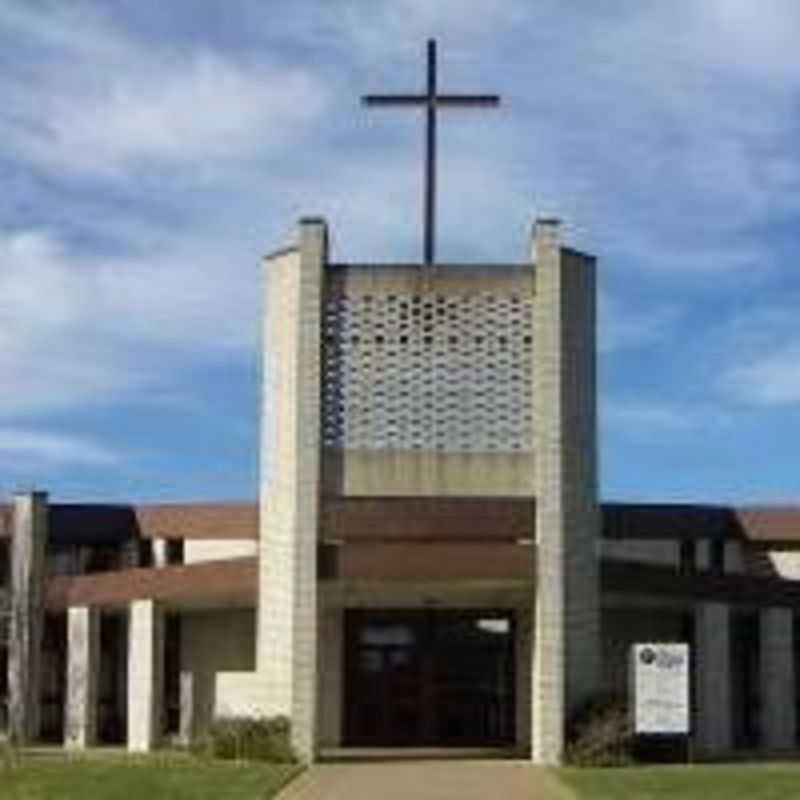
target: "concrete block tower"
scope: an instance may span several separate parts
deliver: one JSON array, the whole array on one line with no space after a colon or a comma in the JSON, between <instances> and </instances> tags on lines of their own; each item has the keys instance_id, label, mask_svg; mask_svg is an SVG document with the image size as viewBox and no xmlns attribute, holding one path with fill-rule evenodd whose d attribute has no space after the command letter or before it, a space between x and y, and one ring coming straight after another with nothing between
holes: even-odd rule
<instances>
[{"instance_id":1,"label":"concrete block tower","mask_svg":"<svg viewBox=\"0 0 800 800\"><path fill-rule=\"evenodd\" d=\"M348 744L341 731L352 691L342 685L353 670L343 668L343 630L321 630L341 623L351 607L414 608L421 602L487 608L500 597L512 598L517 619L516 663L528 665L514 677L518 743L528 743L533 760L549 764L561 761L567 715L593 690L598 679L599 613L596 543L598 522L595 435L594 259L561 246L557 221L541 220L535 224L530 262L509 265L340 264L329 260L327 227L320 219L301 220L298 244L266 258L266 315L264 329L264 398L257 668L261 712L291 716L295 746L306 761L317 758L321 739ZM512 549L513 575L506 580L498 567L470 563L451 579L424 583L405 569L403 585L377 580L374 564L389 531L408 530L403 503L414 501L415 515L433 513L443 526L429 526L426 541L390 551L408 564L425 562L424 543L435 539L457 563L470 549L458 528L446 529L447 514L465 501L478 510L510 502L531 509L529 531L492 529L486 535ZM356 545L341 509L385 508ZM434 711L424 712L428 733L437 725ZM332 552L337 567L322 569Z\"/></svg>"},{"instance_id":2,"label":"concrete block tower","mask_svg":"<svg viewBox=\"0 0 800 800\"><path fill-rule=\"evenodd\" d=\"M327 260L327 231L321 219L301 220L298 246L266 258L268 286L266 301L264 362L265 385L262 436L262 473L260 537L257 669L265 684L267 713L286 715L292 719L295 746L302 757L311 761L315 748L317 689L317 599L318 501L320 490L321 413L320 408L321 311L324 271Z\"/></svg>"}]
</instances>

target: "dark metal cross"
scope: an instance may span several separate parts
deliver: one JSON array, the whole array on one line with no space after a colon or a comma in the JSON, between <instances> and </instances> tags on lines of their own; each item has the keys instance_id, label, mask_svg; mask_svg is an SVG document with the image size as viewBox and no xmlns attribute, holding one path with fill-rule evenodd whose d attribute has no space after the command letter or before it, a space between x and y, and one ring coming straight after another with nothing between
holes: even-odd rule
<instances>
[{"instance_id":1,"label":"dark metal cross","mask_svg":"<svg viewBox=\"0 0 800 800\"><path fill-rule=\"evenodd\" d=\"M437 73L436 40L427 40L427 89L426 94L366 95L362 99L366 106L424 106L426 111L426 138L425 161L424 206L424 265L432 266L435 258L436 168L436 130L437 112L439 108L462 107L494 107L500 104L499 96L491 94L462 95L437 93Z\"/></svg>"}]
</instances>

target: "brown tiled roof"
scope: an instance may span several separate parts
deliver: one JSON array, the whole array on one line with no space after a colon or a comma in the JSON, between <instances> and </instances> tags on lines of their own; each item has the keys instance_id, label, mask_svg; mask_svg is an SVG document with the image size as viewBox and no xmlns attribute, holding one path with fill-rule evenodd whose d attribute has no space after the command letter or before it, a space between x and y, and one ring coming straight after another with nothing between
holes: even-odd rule
<instances>
[{"instance_id":1,"label":"brown tiled roof","mask_svg":"<svg viewBox=\"0 0 800 800\"><path fill-rule=\"evenodd\" d=\"M50 579L46 586L46 606L51 611L62 610L68 607L85 605L109 608L124 607L135 599L151 598L172 607L254 607L257 594L257 560L253 556L227 560L161 568L136 569L79 576L61 576Z\"/></svg>"},{"instance_id":2,"label":"brown tiled roof","mask_svg":"<svg viewBox=\"0 0 800 800\"><path fill-rule=\"evenodd\" d=\"M49 532L51 540L56 543L103 544L137 538L233 539L256 539L258 535L258 508L256 503L203 503L132 505L90 504L54 504L49 505Z\"/></svg>"},{"instance_id":3,"label":"brown tiled roof","mask_svg":"<svg viewBox=\"0 0 800 800\"><path fill-rule=\"evenodd\" d=\"M134 538L243 539L258 539L258 507L256 503L236 502L214 503L154 504L136 505L53 503L48 506L49 537L55 544L99 544L119 542ZM13 506L0 503L0 539L11 537Z\"/></svg>"},{"instance_id":4,"label":"brown tiled roof","mask_svg":"<svg viewBox=\"0 0 800 800\"><path fill-rule=\"evenodd\" d=\"M535 539L535 501L525 498L326 498L321 507L321 532L324 539L345 541L370 539L374 541L501 540ZM202 503L123 505L95 504L50 504L50 536L54 542L100 543L135 538L258 539L258 503L231 502L227 503ZM800 544L800 506L738 508L706 505L625 503L602 504L602 536L615 539L733 538L757 542ZM11 537L13 506L0 503L0 539Z\"/></svg>"},{"instance_id":5,"label":"brown tiled roof","mask_svg":"<svg viewBox=\"0 0 800 800\"><path fill-rule=\"evenodd\" d=\"M259 526L258 519L258 504L240 502L238 503L199 503L138 505L133 507L140 537L145 538L229 539L257 539Z\"/></svg>"},{"instance_id":6,"label":"brown tiled roof","mask_svg":"<svg viewBox=\"0 0 800 800\"><path fill-rule=\"evenodd\" d=\"M347 541L368 539L374 541L411 540L415 541L458 540L505 540L532 539L535 535L535 506L532 500L524 498L443 498L358 497L354 498L324 498L321 511L321 530L323 539Z\"/></svg>"},{"instance_id":7,"label":"brown tiled roof","mask_svg":"<svg viewBox=\"0 0 800 800\"><path fill-rule=\"evenodd\" d=\"M735 511L738 526L744 538L752 541L767 542L795 543L800 544L800 507L744 507Z\"/></svg>"}]
</instances>

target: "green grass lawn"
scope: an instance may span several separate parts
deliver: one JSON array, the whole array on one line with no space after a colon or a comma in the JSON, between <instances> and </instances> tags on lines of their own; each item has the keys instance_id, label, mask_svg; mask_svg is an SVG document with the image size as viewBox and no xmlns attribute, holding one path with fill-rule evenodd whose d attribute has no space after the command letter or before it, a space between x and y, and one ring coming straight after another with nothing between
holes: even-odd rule
<instances>
[{"instance_id":1,"label":"green grass lawn","mask_svg":"<svg viewBox=\"0 0 800 800\"><path fill-rule=\"evenodd\" d=\"M83 757L45 756L26 756L17 766L5 767L0 763L0 799L5 800L135 800L263 800L272 797L298 769L290 765L278 765L197 760L188 756L162 755L140 758L106 754L98 754Z\"/></svg>"},{"instance_id":2,"label":"green grass lawn","mask_svg":"<svg viewBox=\"0 0 800 800\"><path fill-rule=\"evenodd\" d=\"M614 769L564 769L558 771L559 779L574 790L579 800L682 800L787 800L800 797L800 761L796 764L784 763L765 764L650 767L637 767Z\"/></svg>"}]
</instances>

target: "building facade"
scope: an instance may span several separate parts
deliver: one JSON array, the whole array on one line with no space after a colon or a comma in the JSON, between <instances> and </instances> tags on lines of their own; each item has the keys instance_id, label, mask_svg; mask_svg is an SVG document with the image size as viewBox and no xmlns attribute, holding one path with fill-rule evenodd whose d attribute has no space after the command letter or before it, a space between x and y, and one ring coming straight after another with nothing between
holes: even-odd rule
<instances>
[{"instance_id":1,"label":"building facade","mask_svg":"<svg viewBox=\"0 0 800 800\"><path fill-rule=\"evenodd\" d=\"M75 748L115 742L137 751L201 736L215 716L289 716L296 751L309 761L350 748L425 748L512 752L548 765L562 761L569 718L587 701L601 694L626 695L628 647L638 641L683 641L692 647L694 748L711 757L742 750L781 751L797 747L797 609L800 602L800 509L600 503L597 486L595 259L563 245L557 221L540 219L534 226L527 259L517 264L343 264L332 260L324 221L301 220L296 244L265 259L261 491L257 503L108 506L51 504L45 494L20 495L0 512L0 565L5 573L0 668L5 725L19 741L56 740Z\"/></svg>"}]
</instances>

